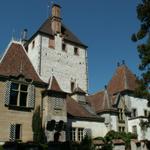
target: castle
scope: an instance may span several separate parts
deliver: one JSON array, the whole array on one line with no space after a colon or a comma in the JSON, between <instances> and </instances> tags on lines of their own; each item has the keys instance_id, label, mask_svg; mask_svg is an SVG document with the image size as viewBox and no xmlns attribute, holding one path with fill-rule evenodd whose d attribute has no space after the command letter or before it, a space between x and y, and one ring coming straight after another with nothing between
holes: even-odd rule
<instances>
[{"instance_id":1,"label":"castle","mask_svg":"<svg viewBox=\"0 0 150 150\"><path fill-rule=\"evenodd\" d=\"M31 38L27 39L26 34L27 30L24 31L24 35L22 41L11 41L1 59L0 64L0 136L0 142L19 140L24 142L33 140L33 117L35 112L39 109L42 120L42 126L48 142L50 141L54 141L57 135L59 141L81 141L86 134L90 135L93 138L101 136L103 137L109 131L131 132L138 135L138 140L146 139L150 140L150 130L148 127L147 132L142 131L140 125L141 119L146 120L150 112L150 108L146 105L148 100L134 97L133 92L137 86L136 77L129 69L124 62L118 66L114 75L107 85L103 90L91 95L88 94L88 87L87 46L80 41L62 22L61 15L61 7L55 3L52 7L52 14L32 36Z\"/></svg>"}]
</instances>

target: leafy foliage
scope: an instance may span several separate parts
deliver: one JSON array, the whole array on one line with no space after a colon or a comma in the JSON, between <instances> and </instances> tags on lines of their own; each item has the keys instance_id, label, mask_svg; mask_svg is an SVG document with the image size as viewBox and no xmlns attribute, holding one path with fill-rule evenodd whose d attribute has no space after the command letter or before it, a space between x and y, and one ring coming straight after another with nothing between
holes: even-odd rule
<instances>
[{"instance_id":1,"label":"leafy foliage","mask_svg":"<svg viewBox=\"0 0 150 150\"><path fill-rule=\"evenodd\" d=\"M136 13L137 11L137 17L140 22L140 28L138 32L132 35L131 40L132 38L132 41L136 42L140 40L142 40L142 42L146 42L137 46L137 49L141 62L139 66L139 68L142 72L142 76L140 80L137 82L139 82L139 86L135 91L135 96L145 98L148 100L148 105L150 108L150 95L149 91L150 87L150 0L142 0L137 6ZM149 124L150 122L150 115L148 121L145 121L145 124Z\"/></svg>"},{"instance_id":2,"label":"leafy foliage","mask_svg":"<svg viewBox=\"0 0 150 150\"><path fill-rule=\"evenodd\" d=\"M137 6L136 10L137 14L137 17L140 22L140 28L138 32L133 34L131 38L132 40L132 41L136 42L140 40L144 41L142 42L146 41L146 42L137 46L137 49L141 63L139 64L139 68L142 72L142 78L138 81L139 83L139 87L136 89L135 94L136 96L145 98L149 100L150 100L149 88L150 82L150 0L141 0L141 1Z\"/></svg>"},{"instance_id":3,"label":"leafy foliage","mask_svg":"<svg viewBox=\"0 0 150 150\"><path fill-rule=\"evenodd\" d=\"M130 143L131 139L136 139L137 137L138 136L129 132L128 133L124 132L117 132L113 130L110 131L106 134L104 138L102 137L98 137L93 140L102 140L104 143L103 149L108 150L106 149L111 150L112 148L112 146L113 140L120 139L124 141L125 143L126 148L130 148Z\"/></svg>"},{"instance_id":4,"label":"leafy foliage","mask_svg":"<svg viewBox=\"0 0 150 150\"><path fill-rule=\"evenodd\" d=\"M79 149L80 150L94 150L95 149L92 141L91 137L90 137L87 135L86 135L80 144Z\"/></svg>"}]
</instances>

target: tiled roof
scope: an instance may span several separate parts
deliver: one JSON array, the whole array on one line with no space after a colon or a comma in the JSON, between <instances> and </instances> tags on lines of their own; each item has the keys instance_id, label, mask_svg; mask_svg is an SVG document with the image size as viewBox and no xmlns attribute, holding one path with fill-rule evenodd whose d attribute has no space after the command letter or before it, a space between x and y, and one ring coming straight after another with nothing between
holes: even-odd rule
<instances>
[{"instance_id":1,"label":"tiled roof","mask_svg":"<svg viewBox=\"0 0 150 150\"><path fill-rule=\"evenodd\" d=\"M85 117L90 118L88 117L93 117L89 112L85 110L82 106L69 96L68 96L66 100L67 108L67 113L72 116L77 117Z\"/></svg>"},{"instance_id":2,"label":"tiled roof","mask_svg":"<svg viewBox=\"0 0 150 150\"><path fill-rule=\"evenodd\" d=\"M72 42L81 46L86 47L88 47L80 41L64 24L62 24L61 29L62 35L65 41L66 40L70 42ZM38 33L42 33L44 34L53 36L54 34L51 27L51 17L49 17L41 26L37 32L33 35L33 37ZM31 38L32 40L32 37ZM29 40L30 42L30 39Z\"/></svg>"},{"instance_id":3,"label":"tiled roof","mask_svg":"<svg viewBox=\"0 0 150 150\"><path fill-rule=\"evenodd\" d=\"M26 77L24 78L31 79L34 81L43 82L38 75L29 59L23 46L22 45L22 44L16 42L12 42L5 53L0 63L0 75L7 76L12 76L19 77L17 76L22 75Z\"/></svg>"},{"instance_id":4,"label":"tiled roof","mask_svg":"<svg viewBox=\"0 0 150 150\"><path fill-rule=\"evenodd\" d=\"M58 83L55 77L53 76L52 76L49 81L49 85L48 90L56 91L59 92L63 92Z\"/></svg>"},{"instance_id":5,"label":"tiled roof","mask_svg":"<svg viewBox=\"0 0 150 150\"><path fill-rule=\"evenodd\" d=\"M114 75L110 81L108 85L108 90L109 94L113 95L114 94L118 93L119 92L126 91L124 90L134 91L137 86L136 77L128 68L126 65L122 65L118 67Z\"/></svg>"},{"instance_id":6,"label":"tiled roof","mask_svg":"<svg viewBox=\"0 0 150 150\"><path fill-rule=\"evenodd\" d=\"M87 99L90 104L95 110L97 112L102 109L103 98L104 96L104 91L101 91L93 95L88 96Z\"/></svg>"},{"instance_id":7,"label":"tiled roof","mask_svg":"<svg viewBox=\"0 0 150 150\"><path fill-rule=\"evenodd\" d=\"M88 96L87 99L88 101L95 110L96 112L97 113L105 111L114 111L114 109L112 107L112 101L108 93L107 92L106 88L105 90L97 93L93 95Z\"/></svg>"}]
</instances>

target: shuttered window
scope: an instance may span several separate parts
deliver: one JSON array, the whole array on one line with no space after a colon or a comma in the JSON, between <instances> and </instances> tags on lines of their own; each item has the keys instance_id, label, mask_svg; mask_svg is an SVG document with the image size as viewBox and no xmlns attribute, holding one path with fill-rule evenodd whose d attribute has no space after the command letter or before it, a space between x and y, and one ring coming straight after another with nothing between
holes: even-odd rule
<instances>
[{"instance_id":1,"label":"shuttered window","mask_svg":"<svg viewBox=\"0 0 150 150\"><path fill-rule=\"evenodd\" d=\"M21 124L10 124L10 136L9 134L10 141L21 140Z\"/></svg>"},{"instance_id":2,"label":"shuttered window","mask_svg":"<svg viewBox=\"0 0 150 150\"><path fill-rule=\"evenodd\" d=\"M6 84L5 101L5 105L8 106L14 106L23 107L34 108L35 98L34 85L28 84L19 83L15 82L7 81Z\"/></svg>"}]
</instances>

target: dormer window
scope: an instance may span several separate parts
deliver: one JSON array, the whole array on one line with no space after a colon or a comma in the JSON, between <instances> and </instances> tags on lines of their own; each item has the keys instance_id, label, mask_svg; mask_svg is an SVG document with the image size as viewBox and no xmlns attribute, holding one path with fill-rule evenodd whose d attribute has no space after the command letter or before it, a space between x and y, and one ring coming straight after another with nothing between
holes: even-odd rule
<instances>
[{"instance_id":1,"label":"dormer window","mask_svg":"<svg viewBox=\"0 0 150 150\"><path fill-rule=\"evenodd\" d=\"M76 47L74 47L74 55L79 55L79 49Z\"/></svg>"},{"instance_id":2,"label":"dormer window","mask_svg":"<svg viewBox=\"0 0 150 150\"><path fill-rule=\"evenodd\" d=\"M66 46L66 44L64 42L62 45L62 51L66 51L65 52L67 51Z\"/></svg>"}]
</instances>

